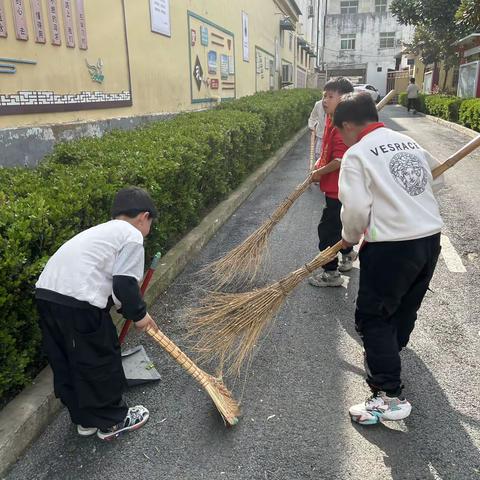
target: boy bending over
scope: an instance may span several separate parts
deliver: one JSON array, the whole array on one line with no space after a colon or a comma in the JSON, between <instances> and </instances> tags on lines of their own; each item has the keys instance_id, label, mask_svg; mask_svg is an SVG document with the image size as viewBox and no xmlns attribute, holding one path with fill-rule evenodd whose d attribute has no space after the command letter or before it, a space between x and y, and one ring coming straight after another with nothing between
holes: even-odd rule
<instances>
[{"instance_id":1,"label":"boy bending over","mask_svg":"<svg viewBox=\"0 0 480 480\"><path fill-rule=\"evenodd\" d=\"M157 211L149 195L140 188L127 188L118 192L112 206L112 220L84 231L65 243L48 261L36 284L36 296L43 339L43 347L53 371L55 394L68 409L72 422L77 425L77 432L83 436L96 435L103 440L110 440L125 432L139 428L149 419L149 411L141 405L129 408L121 397L126 388L126 381L122 365L120 347L116 330L109 313L114 297L117 304L121 303L123 316L135 322L137 330L145 330L148 326L156 328L156 324L147 312L145 304L141 297L138 283L144 274L144 255L143 240L149 233L152 221L157 215Z\"/></svg>"}]
</instances>

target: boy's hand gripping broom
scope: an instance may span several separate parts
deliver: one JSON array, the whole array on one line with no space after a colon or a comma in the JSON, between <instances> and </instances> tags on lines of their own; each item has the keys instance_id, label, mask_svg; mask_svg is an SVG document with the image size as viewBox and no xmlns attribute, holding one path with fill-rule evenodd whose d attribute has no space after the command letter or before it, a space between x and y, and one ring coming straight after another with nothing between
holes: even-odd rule
<instances>
[{"instance_id":1,"label":"boy's hand gripping broom","mask_svg":"<svg viewBox=\"0 0 480 480\"><path fill-rule=\"evenodd\" d=\"M237 424L240 411L238 403L234 400L232 395L221 379L216 378L203 371L164 334L158 329L148 328L147 332L162 348L204 388L211 398L227 426L233 426ZM140 290L143 297L160 259L160 253L157 253L154 258L150 267L147 271ZM119 339L120 343L123 343L131 324L131 320L127 320L124 324ZM139 368L137 364L135 371L144 369L144 360ZM123 360L125 372L130 385L131 380L128 376L125 367L125 360ZM137 353L137 349L132 349L132 353ZM135 378L139 376L138 372L133 372L136 373ZM149 364L151 364L150 360L146 357ZM144 382L137 381L135 384ZM159 379L159 374L155 371Z\"/></svg>"},{"instance_id":2,"label":"boy's hand gripping broom","mask_svg":"<svg viewBox=\"0 0 480 480\"><path fill-rule=\"evenodd\" d=\"M203 272L208 272L213 279L211 283L218 289L230 283L236 279L244 282L253 281L260 269L269 237L275 226L286 214L295 201L307 190L311 184L315 171L311 171L303 183L297 186L295 189L274 212L269 219L254 232L249 237L223 257L215 261L203 269ZM395 93L393 89L377 105L377 109L380 110L386 105ZM312 132L311 143L311 150L310 155L312 155L314 147L314 132Z\"/></svg>"},{"instance_id":3,"label":"boy's hand gripping broom","mask_svg":"<svg viewBox=\"0 0 480 480\"><path fill-rule=\"evenodd\" d=\"M283 304L286 298L302 280L309 276L313 271L332 260L343 246L341 241L326 249L318 254L312 261L273 284L264 288L244 293L231 294L227 293L215 292L206 297L202 302L201 306L193 311L191 322L191 336L199 336L195 347L203 360L218 360L220 364L229 363L227 373L238 373L245 360L249 358L262 333L268 326ZM432 174L435 179L467 155L480 146L480 135L460 149L445 162L432 170Z\"/></svg>"}]
</instances>

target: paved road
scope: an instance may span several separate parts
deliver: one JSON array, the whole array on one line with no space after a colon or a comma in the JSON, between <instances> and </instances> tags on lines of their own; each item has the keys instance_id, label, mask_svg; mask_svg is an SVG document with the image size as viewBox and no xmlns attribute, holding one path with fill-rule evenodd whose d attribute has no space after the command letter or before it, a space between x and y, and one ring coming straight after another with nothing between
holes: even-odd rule
<instances>
[{"instance_id":1,"label":"paved road","mask_svg":"<svg viewBox=\"0 0 480 480\"><path fill-rule=\"evenodd\" d=\"M163 383L129 391L128 402L146 404L153 417L145 428L109 444L77 437L64 410L7 476L8 480L53 479L238 479L272 480L321 479L467 480L480 479L480 320L479 283L480 272L479 211L480 157L478 153L447 174L447 186L440 195L448 252L440 261L409 348L403 355L406 394L415 408L406 422L368 427L352 426L347 414L348 406L363 399L367 393L363 380L361 348L353 327L354 300L358 284L358 269L350 273L348 287L319 292L304 282L291 296L254 360L247 377L233 385L236 395L243 400L243 419L235 429L226 431L203 392L176 365L145 338L132 338L131 344L143 341L163 376ZM309 140L305 137L222 229L152 309L168 335L180 342L185 329L180 313L193 304L198 283L192 274L202 265L235 245L266 218L275 207L305 176ZM319 192L313 188L299 200L276 230L271 243L271 267L264 281L271 282L312 258L316 252L316 227L323 204ZM383 113L388 126L408 133L442 160L469 139L420 117L408 117L403 108L387 107Z\"/></svg>"}]
</instances>

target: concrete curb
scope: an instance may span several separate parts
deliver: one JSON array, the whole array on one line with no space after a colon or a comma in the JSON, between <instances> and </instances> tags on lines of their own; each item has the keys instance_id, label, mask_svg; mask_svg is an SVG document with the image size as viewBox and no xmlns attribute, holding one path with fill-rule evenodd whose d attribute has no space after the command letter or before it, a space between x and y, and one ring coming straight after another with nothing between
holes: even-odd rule
<instances>
[{"instance_id":1,"label":"concrete curb","mask_svg":"<svg viewBox=\"0 0 480 480\"><path fill-rule=\"evenodd\" d=\"M431 121L466 135L471 137L476 138L480 133L468 128L453 122L448 121L434 116L418 112L417 115L425 117ZM396 105L396 107L405 108L401 105Z\"/></svg>"},{"instance_id":2,"label":"concrete curb","mask_svg":"<svg viewBox=\"0 0 480 480\"><path fill-rule=\"evenodd\" d=\"M458 132L464 134L473 138L477 137L480 133L468 128L458 124L440 118L425 114L425 117L432 121L438 124L445 126Z\"/></svg>"},{"instance_id":3,"label":"concrete curb","mask_svg":"<svg viewBox=\"0 0 480 480\"><path fill-rule=\"evenodd\" d=\"M306 127L300 131L268 160L247 178L245 182L203 219L199 225L193 229L164 256L161 263L157 269L145 296L147 303L151 305L182 271L217 231L294 146L307 131ZM61 408L61 403L55 398L53 390L53 375L50 367L46 367L35 379L32 384L26 388L8 404L0 413L0 476L3 476L52 420Z\"/></svg>"},{"instance_id":4,"label":"concrete curb","mask_svg":"<svg viewBox=\"0 0 480 480\"><path fill-rule=\"evenodd\" d=\"M9 467L14 463L30 444L44 429L52 420L61 407L60 401L56 399L53 390L53 374L50 368L46 366L34 380L32 384L27 387L9 403L5 407L0 413L0 475L4 474Z\"/></svg>"}]
</instances>

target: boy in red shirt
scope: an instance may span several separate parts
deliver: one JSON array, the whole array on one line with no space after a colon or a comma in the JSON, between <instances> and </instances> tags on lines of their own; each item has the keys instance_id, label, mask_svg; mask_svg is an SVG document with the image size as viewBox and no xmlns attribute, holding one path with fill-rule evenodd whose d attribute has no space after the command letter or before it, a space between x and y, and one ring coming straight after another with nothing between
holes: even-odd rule
<instances>
[{"instance_id":1,"label":"boy in red shirt","mask_svg":"<svg viewBox=\"0 0 480 480\"><path fill-rule=\"evenodd\" d=\"M341 240L342 225L340 218L341 204L338 198L338 184L340 167L342 158L348 148L343 141L337 128L333 125L332 118L336 107L340 101L343 94L354 92L353 84L343 76L326 82L324 89L323 105L327 115L320 158L316 162L315 168L319 170L315 175L313 181L319 182L321 191L325 193L325 205L318 228L319 244L319 249L323 250ZM323 267L323 274L313 274L309 279L310 284L317 287L338 287L344 283L340 273L351 270L355 255L352 248L348 248L341 251L342 257L340 264L337 258Z\"/></svg>"}]
</instances>

